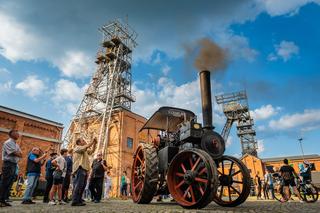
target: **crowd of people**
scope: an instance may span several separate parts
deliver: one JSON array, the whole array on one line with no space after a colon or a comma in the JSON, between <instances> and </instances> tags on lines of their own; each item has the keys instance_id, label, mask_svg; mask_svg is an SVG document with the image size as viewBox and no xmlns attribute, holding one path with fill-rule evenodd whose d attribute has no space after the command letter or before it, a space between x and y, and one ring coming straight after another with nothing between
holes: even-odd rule
<instances>
[{"instance_id":1,"label":"crowd of people","mask_svg":"<svg viewBox=\"0 0 320 213\"><path fill-rule=\"evenodd\" d=\"M288 159L284 159L281 167L278 172L279 172L281 179L281 184L283 187L283 192L284 196L283 196L281 201L284 202L291 199L291 195L290 188L291 187L295 195L299 198L300 202L304 202L297 188L296 179L300 180L304 183L311 181L311 170L310 163L306 159L303 163L299 164L299 174L295 171L293 167L289 165ZM264 176L264 180L262 180L258 171L255 177L255 182L257 195L257 199L260 200L262 199L262 191L265 199L275 199L274 194L274 180L273 175L267 168Z\"/></svg>"},{"instance_id":2,"label":"crowd of people","mask_svg":"<svg viewBox=\"0 0 320 213\"><path fill-rule=\"evenodd\" d=\"M45 166L45 174L46 186L44 191L43 202L49 205L63 205L70 202L72 206L85 206L84 197L90 197L92 202L99 203L104 195L104 198L108 199L112 184L111 174L101 152L97 153L96 157L90 165L89 157L96 150L97 140L93 139L89 144L82 138L76 139L75 146L72 150L61 149L59 153L55 152L51 147L44 151L37 147L33 147L27 157L26 180L24 180L23 176L19 171L18 163L22 157L22 153L17 141L20 136L17 130L12 130L8 133L9 139L3 143L2 152L2 167L0 183L0 207L12 206L9 202L10 191L15 181L16 183L16 195L20 196L22 192L22 187L25 183L26 187L23 196L22 204L36 204L33 200L35 190L39 182L42 166ZM300 166L299 176L291 165L290 167L288 160L284 158L283 165L279 170L281 178L284 192L283 201L289 200L291 195L289 186L301 201L304 202L300 194L297 189L296 184L295 177L300 178L303 183L311 180L311 170L309 162L305 161ZM273 175L267 168L263 180L257 172L255 179L257 199L262 199L262 191L265 199L274 199L274 180ZM126 171L123 171L120 184L121 199L127 199L130 184ZM72 184L72 196L69 197L69 189Z\"/></svg>"},{"instance_id":3,"label":"crowd of people","mask_svg":"<svg viewBox=\"0 0 320 213\"><path fill-rule=\"evenodd\" d=\"M93 154L97 144L97 140L93 138L92 142L88 143L83 139L77 139L73 150L61 149L58 154L51 146L47 150L43 151L38 147L33 147L27 157L26 176L25 180L19 170L18 163L23 156L20 148L17 142L20 136L17 130L12 130L8 132L9 139L3 143L2 152L2 168L0 184L0 207L12 206L9 202L10 191L15 181L16 183L16 195L21 195L22 191L22 187L25 183L26 187L23 196L22 204L36 204L33 200L35 190L38 185L42 166L45 166L45 176L46 184L44 192L43 201L49 205L63 205L70 202L72 206L82 206L86 205L84 201L83 196L86 186L89 191L92 202L99 203L104 193L104 198L108 199L112 184L111 174L101 152L98 153L90 165L89 155ZM69 189L72 185L72 196L69 197ZM123 184L127 183L127 178L125 173ZM127 190L121 189L121 193L127 194Z\"/></svg>"}]
</instances>

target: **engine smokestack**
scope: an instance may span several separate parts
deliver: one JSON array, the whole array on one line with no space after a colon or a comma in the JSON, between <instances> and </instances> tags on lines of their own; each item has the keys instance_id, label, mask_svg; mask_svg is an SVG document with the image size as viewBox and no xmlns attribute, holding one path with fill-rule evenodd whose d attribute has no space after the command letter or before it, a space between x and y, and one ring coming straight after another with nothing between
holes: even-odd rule
<instances>
[{"instance_id":1,"label":"engine smokestack","mask_svg":"<svg viewBox=\"0 0 320 213\"><path fill-rule=\"evenodd\" d=\"M203 128L206 129L211 130L214 128L212 124L212 107L211 90L210 71L204 70L202 72L201 70L199 74L200 76L200 82L201 100L202 104L203 124Z\"/></svg>"}]
</instances>

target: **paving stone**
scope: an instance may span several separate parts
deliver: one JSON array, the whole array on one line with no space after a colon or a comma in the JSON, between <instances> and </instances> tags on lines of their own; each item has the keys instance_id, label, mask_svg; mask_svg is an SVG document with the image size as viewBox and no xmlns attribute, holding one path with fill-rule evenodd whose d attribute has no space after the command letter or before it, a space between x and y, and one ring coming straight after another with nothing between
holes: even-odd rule
<instances>
[{"instance_id":1,"label":"paving stone","mask_svg":"<svg viewBox=\"0 0 320 213\"><path fill-rule=\"evenodd\" d=\"M12 201L12 207L8 207L0 208L0 212L20 213L18 212L29 213L38 212L42 213L46 212L53 213L57 212L62 213L91 213L108 212L122 213L139 212L148 213L153 212L168 213L198 213L209 212L222 213L245 212L256 213L270 212L274 213L281 212L290 212L288 213L301 212L316 213L320 211L320 202L310 203L312 204L295 202L287 203L282 203L275 201L259 201L249 200L240 206L232 208L221 207L213 202L209 204L206 208L198 210L188 210L184 209L175 203L169 202L155 202L145 205L134 204L131 200L114 200L104 201L98 204L89 202L85 203L88 205L81 207L73 207L69 204L65 205L48 206L47 204L43 204L39 199L35 205L22 205L20 201Z\"/></svg>"}]
</instances>

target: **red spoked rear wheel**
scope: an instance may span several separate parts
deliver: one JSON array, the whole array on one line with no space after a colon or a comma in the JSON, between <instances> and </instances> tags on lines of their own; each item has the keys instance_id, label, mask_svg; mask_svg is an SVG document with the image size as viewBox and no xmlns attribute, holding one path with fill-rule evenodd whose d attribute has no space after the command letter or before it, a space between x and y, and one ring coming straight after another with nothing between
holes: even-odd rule
<instances>
[{"instance_id":1,"label":"red spoked rear wheel","mask_svg":"<svg viewBox=\"0 0 320 213\"><path fill-rule=\"evenodd\" d=\"M178 204L185 208L202 208L206 206L211 202L216 191L217 185L217 173L216 169L215 164L210 155L203 151L199 149L188 149L177 154L171 162L167 175L167 180L169 191L171 195L175 200Z\"/></svg>"},{"instance_id":2,"label":"red spoked rear wheel","mask_svg":"<svg viewBox=\"0 0 320 213\"><path fill-rule=\"evenodd\" d=\"M134 157L132 169L131 180L132 198L135 203L146 204L151 202L155 193L157 190L158 178L159 174L158 169L158 158L157 154L156 149L153 145L149 144L140 144L135 152Z\"/></svg>"}]
</instances>

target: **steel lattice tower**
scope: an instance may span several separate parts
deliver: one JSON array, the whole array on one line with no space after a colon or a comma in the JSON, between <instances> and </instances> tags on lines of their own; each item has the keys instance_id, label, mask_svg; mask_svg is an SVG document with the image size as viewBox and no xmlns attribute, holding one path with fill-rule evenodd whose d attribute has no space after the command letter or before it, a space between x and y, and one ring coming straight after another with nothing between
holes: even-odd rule
<instances>
[{"instance_id":1,"label":"steel lattice tower","mask_svg":"<svg viewBox=\"0 0 320 213\"><path fill-rule=\"evenodd\" d=\"M224 113L227 119L226 123L223 129L221 134L225 141L227 141L232 125L237 120L237 134L240 139L241 144L242 148L242 155L247 154L254 155L252 156L257 156L257 142L255 137L256 133L253 127L254 123L250 115L248 102L247 95L245 91L232 93L224 94L216 96L216 100L218 104L222 104Z\"/></svg>"},{"instance_id":2,"label":"steel lattice tower","mask_svg":"<svg viewBox=\"0 0 320 213\"><path fill-rule=\"evenodd\" d=\"M109 126L112 114L118 110L124 109L131 110L131 103L136 100L131 90L132 74L131 76L132 53L137 44L136 42L137 34L127 23L123 23L119 20L115 20L101 27L99 30L102 34L102 41L100 50L98 51L96 60L97 68L93 76L75 115L72 120L64 139L64 147L73 147L75 140L79 137L89 140L93 137L98 137L98 149L104 152L107 145ZM99 128L92 129L88 128L94 124L98 124Z\"/></svg>"}]
</instances>

